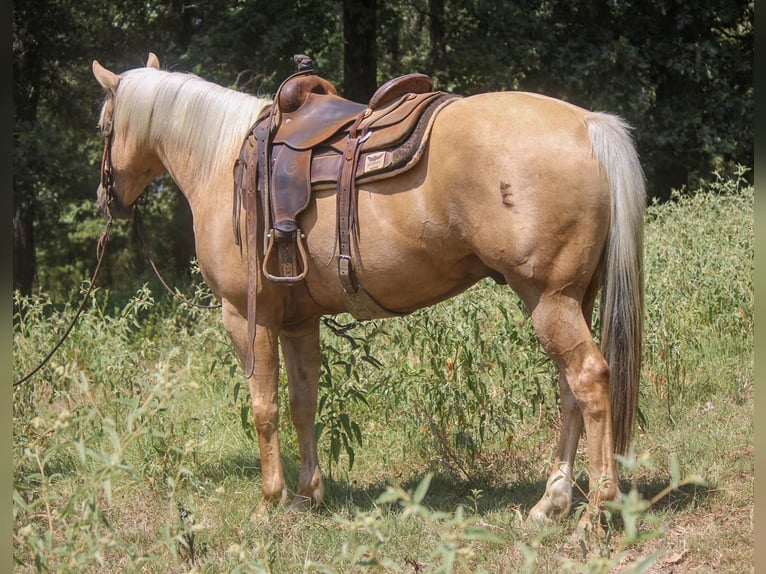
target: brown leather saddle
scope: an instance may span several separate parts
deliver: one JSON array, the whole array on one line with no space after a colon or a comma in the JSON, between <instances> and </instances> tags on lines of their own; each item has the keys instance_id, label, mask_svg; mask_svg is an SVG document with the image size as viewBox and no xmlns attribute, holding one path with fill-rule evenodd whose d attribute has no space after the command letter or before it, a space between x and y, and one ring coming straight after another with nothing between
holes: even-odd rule
<instances>
[{"instance_id":1,"label":"brown leather saddle","mask_svg":"<svg viewBox=\"0 0 766 574\"><path fill-rule=\"evenodd\" d=\"M298 217L310 202L312 190L333 189L337 190L337 253L339 278L350 310L358 319L392 315L373 301L357 282L352 265L352 238L357 231L356 210L357 184L390 177L413 167L419 160L425 147L432 122L439 110L457 97L443 92L433 91L431 79L423 74L411 74L392 79L379 87L367 105L340 98L331 83L315 74L309 57L300 55L294 57L299 71L287 78L279 88L272 104L258 118L245 139L235 166L235 195L233 220L236 243L241 246L238 212L245 203L248 249L256 250L256 241L264 241L264 255L260 267L265 278L278 283L295 283L302 280L308 271L303 233L297 223ZM263 237L256 237L256 210L260 207L265 219Z\"/></svg>"}]
</instances>

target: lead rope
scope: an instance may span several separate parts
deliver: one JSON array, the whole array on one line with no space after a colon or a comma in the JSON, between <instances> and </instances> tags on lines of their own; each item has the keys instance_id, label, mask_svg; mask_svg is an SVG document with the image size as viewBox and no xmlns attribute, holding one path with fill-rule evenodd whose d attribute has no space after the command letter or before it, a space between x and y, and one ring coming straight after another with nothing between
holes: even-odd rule
<instances>
[{"instance_id":1,"label":"lead rope","mask_svg":"<svg viewBox=\"0 0 766 574\"><path fill-rule=\"evenodd\" d=\"M13 382L14 387L21 385L28 380L44 366L57 351L69 335L84 309L86 303L91 294L102 265L108 242L111 236L112 219L108 218L105 230L102 233L97 242L97 263L84 296L73 318L61 338L40 363L29 373L17 381Z\"/></svg>"},{"instance_id":2,"label":"lead rope","mask_svg":"<svg viewBox=\"0 0 766 574\"><path fill-rule=\"evenodd\" d=\"M202 309L216 309L221 308L221 304L204 305L191 301L172 289L164 279L149 252L148 243L145 229L137 204L134 207L134 221L137 235L139 239L143 253L149 262L156 276L167 292L177 299L185 304Z\"/></svg>"}]
</instances>

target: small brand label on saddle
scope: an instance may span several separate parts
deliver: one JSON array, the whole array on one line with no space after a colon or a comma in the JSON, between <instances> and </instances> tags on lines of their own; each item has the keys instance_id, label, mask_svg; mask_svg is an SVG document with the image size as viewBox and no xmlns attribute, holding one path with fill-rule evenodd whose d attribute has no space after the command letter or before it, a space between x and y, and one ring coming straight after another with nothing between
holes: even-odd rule
<instances>
[{"instance_id":1,"label":"small brand label on saddle","mask_svg":"<svg viewBox=\"0 0 766 574\"><path fill-rule=\"evenodd\" d=\"M368 172L381 169L385 167L386 161L386 151L375 153L370 154L365 157L363 174Z\"/></svg>"},{"instance_id":2,"label":"small brand label on saddle","mask_svg":"<svg viewBox=\"0 0 766 574\"><path fill-rule=\"evenodd\" d=\"M291 175L296 172L298 165L297 160L294 158L290 158L285 164L284 168L284 172L289 175Z\"/></svg>"}]
</instances>

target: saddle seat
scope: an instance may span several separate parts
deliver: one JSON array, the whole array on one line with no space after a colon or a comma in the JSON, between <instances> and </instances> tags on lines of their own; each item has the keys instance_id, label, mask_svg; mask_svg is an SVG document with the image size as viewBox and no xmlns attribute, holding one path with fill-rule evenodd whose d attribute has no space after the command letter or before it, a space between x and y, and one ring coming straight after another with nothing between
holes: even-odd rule
<instances>
[{"instance_id":1,"label":"saddle seat","mask_svg":"<svg viewBox=\"0 0 766 574\"><path fill-rule=\"evenodd\" d=\"M333 94L321 94L309 93L301 107L293 112L282 112L280 122L272 144L285 144L296 150L304 150L312 148L328 140L348 126L366 109L366 105L350 101Z\"/></svg>"},{"instance_id":2,"label":"saddle seat","mask_svg":"<svg viewBox=\"0 0 766 574\"><path fill-rule=\"evenodd\" d=\"M371 113L397 99L401 99L398 112L376 127L380 131L375 146L380 147L396 143L402 136L402 132L412 131L412 124L403 122L409 118L411 122L419 118L411 113L418 107L418 102L404 96L427 93L433 93L431 78L422 74L410 74L390 80L378 88L367 105L341 98L330 83L314 75L296 75L287 80L281 89L277 101L280 119L273 140L274 145L283 143L297 150L312 148L332 138L335 133L345 137L345 129L358 119L362 112ZM402 122L399 131L383 131ZM367 145L370 150L374 145Z\"/></svg>"}]
</instances>

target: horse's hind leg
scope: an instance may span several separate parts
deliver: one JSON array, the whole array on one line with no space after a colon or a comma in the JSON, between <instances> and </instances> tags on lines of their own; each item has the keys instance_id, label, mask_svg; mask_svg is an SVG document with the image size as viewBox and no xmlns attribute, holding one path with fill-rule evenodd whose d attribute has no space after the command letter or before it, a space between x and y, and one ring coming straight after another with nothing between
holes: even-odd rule
<instances>
[{"instance_id":1,"label":"horse's hind leg","mask_svg":"<svg viewBox=\"0 0 766 574\"><path fill-rule=\"evenodd\" d=\"M282 347L287 371L291 413L299 445L300 471L297 494L291 506L298 509L308 508L315 504L320 504L325 493L318 458L314 428L317 405L318 384L320 365L319 328L319 318L314 318L307 321L298 328L285 329L281 337Z\"/></svg>"},{"instance_id":2,"label":"horse's hind leg","mask_svg":"<svg viewBox=\"0 0 766 574\"><path fill-rule=\"evenodd\" d=\"M550 516L566 514L571 506L574 478L573 474L575 459L583 424L583 418L575 396L563 371L561 371L558 380L560 391L561 415L560 435L553 468L547 482L544 495L530 512L529 519L536 521L546 521ZM583 317L590 331L594 302L598 287L598 282L594 280L582 306Z\"/></svg>"},{"instance_id":3,"label":"horse's hind leg","mask_svg":"<svg viewBox=\"0 0 766 574\"><path fill-rule=\"evenodd\" d=\"M583 418L565 375L561 372L559 379L561 410L561 416L560 435L555 459L552 471L547 481L544 495L530 512L529 519L535 521L546 521L552 516L568 513L572 501L573 473L575 457L583 423Z\"/></svg>"},{"instance_id":4,"label":"horse's hind leg","mask_svg":"<svg viewBox=\"0 0 766 574\"><path fill-rule=\"evenodd\" d=\"M558 365L561 372L559 382L561 387L562 423L555 464L549 477L544 495L530 513L531 519L543 519L566 511L571 503L572 475L575 454L583 422L586 430L591 502L599 503L616 497L616 482L609 398L609 371L607 363L593 340L583 309L576 299L560 293L542 296L531 312L536 332L545 350ZM589 302L584 308L590 310Z\"/></svg>"}]
</instances>

